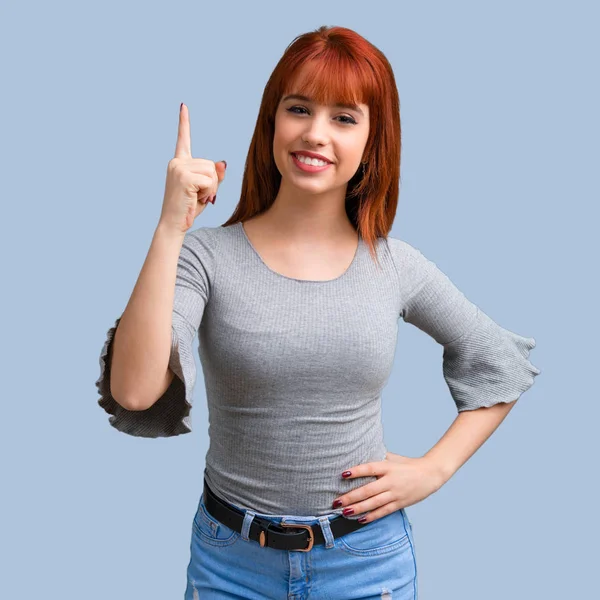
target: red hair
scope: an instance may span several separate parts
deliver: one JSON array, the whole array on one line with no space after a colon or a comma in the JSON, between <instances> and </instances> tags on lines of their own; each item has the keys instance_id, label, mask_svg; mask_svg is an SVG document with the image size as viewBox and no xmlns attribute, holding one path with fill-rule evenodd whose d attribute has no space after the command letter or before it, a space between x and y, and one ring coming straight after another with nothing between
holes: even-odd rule
<instances>
[{"instance_id":1,"label":"red hair","mask_svg":"<svg viewBox=\"0 0 600 600\"><path fill-rule=\"evenodd\" d=\"M376 259L374 243L377 237L386 237L392 226L398 202L400 172L401 132L398 93L392 68L382 52L360 35L348 28L321 26L316 30L297 36L286 49L270 77L264 90L257 121L245 165L240 200L232 215L222 226L227 226L247 219L268 209L275 200L282 178L274 161L272 147L275 129L275 113L283 95L292 91L309 96L316 102L323 104L346 103L363 103L369 105L370 129L362 160L367 162L363 170L362 165L348 183L346 198L346 212L350 220L368 246L371 254ZM300 70L305 74L302 82L295 81Z\"/></svg>"}]
</instances>

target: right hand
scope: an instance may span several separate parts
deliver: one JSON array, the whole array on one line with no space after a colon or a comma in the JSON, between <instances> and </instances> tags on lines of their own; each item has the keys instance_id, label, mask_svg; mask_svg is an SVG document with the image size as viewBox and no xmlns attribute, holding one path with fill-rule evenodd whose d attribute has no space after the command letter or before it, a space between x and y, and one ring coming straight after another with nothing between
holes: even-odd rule
<instances>
[{"instance_id":1,"label":"right hand","mask_svg":"<svg viewBox=\"0 0 600 600\"><path fill-rule=\"evenodd\" d=\"M193 159L191 153L191 139L189 113L186 105L181 105L179 120L178 135L174 158L170 160L168 165L164 197L160 220L161 224L179 233L185 234L191 227L196 217L203 211L209 200L214 200L219 186L225 175L225 164L222 160L217 163L207 159Z\"/></svg>"}]
</instances>

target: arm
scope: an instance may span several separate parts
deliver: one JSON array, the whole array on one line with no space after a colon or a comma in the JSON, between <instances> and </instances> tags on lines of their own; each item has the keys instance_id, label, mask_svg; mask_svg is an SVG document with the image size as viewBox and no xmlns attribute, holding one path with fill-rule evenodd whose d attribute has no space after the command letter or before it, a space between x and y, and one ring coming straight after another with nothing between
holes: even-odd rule
<instances>
[{"instance_id":1,"label":"arm","mask_svg":"<svg viewBox=\"0 0 600 600\"><path fill-rule=\"evenodd\" d=\"M529 353L535 346L534 338L525 337L502 327L465 296L454 284L449 277L419 251L405 242L393 239L392 250L400 275L400 315L406 322L415 326L430 336L443 347L442 371L443 375L459 413L513 402L532 386L535 378L541 371L529 361ZM466 419L461 418L458 423L463 423Z\"/></svg>"},{"instance_id":2,"label":"arm","mask_svg":"<svg viewBox=\"0 0 600 600\"><path fill-rule=\"evenodd\" d=\"M401 315L404 320L425 332L443 347L443 375L459 412L457 417L443 437L423 457L444 483L462 466L499 426L520 396L534 383L534 379L541 371L530 362L529 354L535 343L534 338L527 338L501 327L466 297L434 262L428 259L417 249L402 241L390 238L392 255L398 267L401 296Z\"/></svg>"},{"instance_id":3,"label":"arm","mask_svg":"<svg viewBox=\"0 0 600 600\"><path fill-rule=\"evenodd\" d=\"M181 240L162 229L159 224L154 236L148 257L125 312L108 331L99 359L100 373L96 386L100 395L98 403L110 416L109 424L117 430L133 436L154 438L174 436L191 432L191 411L194 387L197 375L193 346L208 302L216 271L216 246L219 228L201 227L192 231L187 231ZM117 330L119 335L120 348L112 361ZM112 365L121 372L114 379ZM118 403L113 395L113 391L117 393Z\"/></svg>"},{"instance_id":4,"label":"arm","mask_svg":"<svg viewBox=\"0 0 600 600\"><path fill-rule=\"evenodd\" d=\"M110 389L114 399L123 407L129 410L145 410L163 395L172 381L173 374L168 367L172 338L172 315L178 259L185 235L159 226L156 230L146 259L129 301L116 330L111 360Z\"/></svg>"},{"instance_id":5,"label":"arm","mask_svg":"<svg viewBox=\"0 0 600 600\"><path fill-rule=\"evenodd\" d=\"M515 405L516 401L508 403L499 403L489 407L484 407L473 410L467 410L460 412L445 434L440 439L422 458L429 460L434 471L438 473L440 486L447 482L453 475L483 444L499 426Z\"/></svg>"}]
</instances>

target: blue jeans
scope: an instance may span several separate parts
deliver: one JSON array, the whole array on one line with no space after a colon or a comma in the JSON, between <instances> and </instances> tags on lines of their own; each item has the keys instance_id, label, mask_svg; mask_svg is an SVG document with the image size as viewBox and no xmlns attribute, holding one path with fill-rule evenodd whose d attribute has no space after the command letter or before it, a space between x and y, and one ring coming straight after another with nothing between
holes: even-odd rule
<instances>
[{"instance_id":1,"label":"blue jeans","mask_svg":"<svg viewBox=\"0 0 600 600\"><path fill-rule=\"evenodd\" d=\"M216 519L207 511L202 493L193 521L185 600L375 600L417 600L417 574L412 526L404 509L400 509L335 539L328 524L335 518L345 518L336 513L320 516L268 515L232 505L245 514L242 532L237 532ZM249 527L254 515L278 523L283 520L287 523L321 524L326 544L316 545L308 552L261 547L259 543L248 538Z\"/></svg>"}]
</instances>

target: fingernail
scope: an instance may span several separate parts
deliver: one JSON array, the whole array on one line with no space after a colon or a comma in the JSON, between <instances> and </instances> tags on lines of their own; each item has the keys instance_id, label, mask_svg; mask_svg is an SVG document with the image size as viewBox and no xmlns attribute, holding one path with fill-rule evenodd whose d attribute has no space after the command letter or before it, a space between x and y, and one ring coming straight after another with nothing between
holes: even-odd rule
<instances>
[{"instance_id":1,"label":"fingernail","mask_svg":"<svg viewBox=\"0 0 600 600\"><path fill-rule=\"evenodd\" d=\"M349 477L351 474L351 472L350 471L346 471L342 473L342 477L347 478L345 477Z\"/></svg>"},{"instance_id":2,"label":"fingernail","mask_svg":"<svg viewBox=\"0 0 600 600\"><path fill-rule=\"evenodd\" d=\"M342 513L346 516L351 515L354 513L354 509L350 508L347 508L342 511Z\"/></svg>"},{"instance_id":3,"label":"fingernail","mask_svg":"<svg viewBox=\"0 0 600 600\"><path fill-rule=\"evenodd\" d=\"M216 200L216 194L212 196L211 202L214 204Z\"/></svg>"},{"instance_id":4,"label":"fingernail","mask_svg":"<svg viewBox=\"0 0 600 600\"><path fill-rule=\"evenodd\" d=\"M225 165L225 169L227 168L227 164L226 160L222 160L222 161Z\"/></svg>"},{"instance_id":5,"label":"fingernail","mask_svg":"<svg viewBox=\"0 0 600 600\"><path fill-rule=\"evenodd\" d=\"M183 106L183 101L180 105L180 112Z\"/></svg>"},{"instance_id":6,"label":"fingernail","mask_svg":"<svg viewBox=\"0 0 600 600\"><path fill-rule=\"evenodd\" d=\"M336 500L333 504L333 508L338 508L342 505L342 501L340 500Z\"/></svg>"},{"instance_id":7,"label":"fingernail","mask_svg":"<svg viewBox=\"0 0 600 600\"><path fill-rule=\"evenodd\" d=\"M367 518L366 516L363 516L357 519L359 522L363 523L365 522Z\"/></svg>"}]
</instances>

